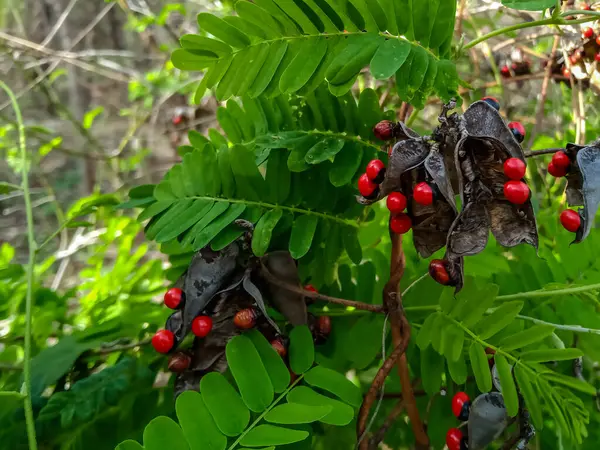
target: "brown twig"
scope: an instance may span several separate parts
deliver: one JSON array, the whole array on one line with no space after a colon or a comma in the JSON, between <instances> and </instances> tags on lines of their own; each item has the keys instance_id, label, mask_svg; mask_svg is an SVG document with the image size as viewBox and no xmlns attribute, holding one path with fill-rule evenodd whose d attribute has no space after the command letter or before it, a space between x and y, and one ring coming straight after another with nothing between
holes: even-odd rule
<instances>
[{"instance_id":1,"label":"brown twig","mask_svg":"<svg viewBox=\"0 0 600 450\"><path fill-rule=\"evenodd\" d=\"M537 135L542 128L542 125L544 117L544 109L546 101L550 79L552 75L552 64L548 63L545 69L544 78L542 84L541 92L537 110L534 128L529 137L528 143L528 147L531 147ZM560 36L555 36L551 52L550 61L554 61L560 40Z\"/></svg>"},{"instance_id":2,"label":"brown twig","mask_svg":"<svg viewBox=\"0 0 600 450\"><path fill-rule=\"evenodd\" d=\"M524 156L527 158L534 157L542 155L553 154L566 149L564 148L551 148L547 149L544 149L536 151L528 151L524 152Z\"/></svg>"},{"instance_id":3,"label":"brown twig","mask_svg":"<svg viewBox=\"0 0 600 450\"><path fill-rule=\"evenodd\" d=\"M279 287L289 291L295 293L311 298L348 307L379 313L384 313L384 307L379 305L375 305L349 300L328 296L315 292L306 290L294 285L285 282L278 279L268 272L263 270L262 275L271 283Z\"/></svg>"},{"instance_id":4,"label":"brown twig","mask_svg":"<svg viewBox=\"0 0 600 450\"><path fill-rule=\"evenodd\" d=\"M392 244L390 279L384 289L384 304L388 310L392 327L392 340L396 347L408 342L410 338L410 326L403 311L401 294L399 290L399 285L405 269L405 257L402 246L402 235L390 233ZM406 354L403 352L400 356L397 363L404 402L416 441L415 445L418 450L429 448L429 439L424 429L412 387Z\"/></svg>"},{"instance_id":5,"label":"brown twig","mask_svg":"<svg viewBox=\"0 0 600 450\"><path fill-rule=\"evenodd\" d=\"M369 449L377 449L379 445L383 440L387 432L392 425L397 419L401 415L405 408L402 398L401 398L388 415L383 425L379 429L372 437L369 441Z\"/></svg>"}]
</instances>

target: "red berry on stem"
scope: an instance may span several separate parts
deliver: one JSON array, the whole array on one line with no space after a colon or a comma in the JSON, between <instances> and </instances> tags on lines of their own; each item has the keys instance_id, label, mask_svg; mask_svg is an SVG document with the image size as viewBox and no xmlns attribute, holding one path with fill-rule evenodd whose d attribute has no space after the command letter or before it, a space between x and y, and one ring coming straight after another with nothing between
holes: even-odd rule
<instances>
[{"instance_id":1,"label":"red berry on stem","mask_svg":"<svg viewBox=\"0 0 600 450\"><path fill-rule=\"evenodd\" d=\"M191 363L191 357L187 354L183 352L178 352L171 356L168 362L168 369L172 372L177 373L181 373L188 369Z\"/></svg>"},{"instance_id":2,"label":"red berry on stem","mask_svg":"<svg viewBox=\"0 0 600 450\"><path fill-rule=\"evenodd\" d=\"M432 278L438 283L444 285L449 285L451 281L450 276L447 269L447 262L443 260L431 260L429 267L429 273Z\"/></svg>"},{"instance_id":3,"label":"red berry on stem","mask_svg":"<svg viewBox=\"0 0 600 450\"><path fill-rule=\"evenodd\" d=\"M183 293L182 289L178 288L171 288L165 293L164 298L164 303L168 308L173 309L177 309L181 306L183 297Z\"/></svg>"},{"instance_id":4,"label":"red berry on stem","mask_svg":"<svg viewBox=\"0 0 600 450\"><path fill-rule=\"evenodd\" d=\"M413 191L413 197L416 202L422 205L426 206L432 204L434 199L432 187L426 182L419 182L415 187Z\"/></svg>"},{"instance_id":5,"label":"red berry on stem","mask_svg":"<svg viewBox=\"0 0 600 450\"><path fill-rule=\"evenodd\" d=\"M197 316L192 322L192 326L191 326L193 334L201 338L206 337L210 332L212 330L213 324L212 318L205 316Z\"/></svg>"},{"instance_id":6,"label":"red berry on stem","mask_svg":"<svg viewBox=\"0 0 600 450\"><path fill-rule=\"evenodd\" d=\"M526 134L525 128L523 126L520 122L509 122L508 127L511 131L519 143L523 142L524 138L525 138Z\"/></svg>"},{"instance_id":7,"label":"red berry on stem","mask_svg":"<svg viewBox=\"0 0 600 450\"><path fill-rule=\"evenodd\" d=\"M380 160L376 159L369 162L366 168L366 173L369 179L374 182L378 184L382 182L385 174L385 164Z\"/></svg>"},{"instance_id":8,"label":"red berry on stem","mask_svg":"<svg viewBox=\"0 0 600 450\"><path fill-rule=\"evenodd\" d=\"M512 157L506 160L503 166L505 175L512 180L520 180L525 177L526 169L526 165L521 159Z\"/></svg>"},{"instance_id":9,"label":"red berry on stem","mask_svg":"<svg viewBox=\"0 0 600 450\"><path fill-rule=\"evenodd\" d=\"M361 195L366 198L371 197L377 189L377 184L373 183L369 178L366 173L361 175L358 181L358 188Z\"/></svg>"},{"instance_id":10,"label":"red berry on stem","mask_svg":"<svg viewBox=\"0 0 600 450\"><path fill-rule=\"evenodd\" d=\"M594 30L590 27L585 27L582 31L583 36L588 39L592 38L594 35Z\"/></svg>"},{"instance_id":11,"label":"red berry on stem","mask_svg":"<svg viewBox=\"0 0 600 450\"><path fill-rule=\"evenodd\" d=\"M558 166L552 161L548 164L548 172L553 176L557 178L564 177L567 173L567 168L562 167Z\"/></svg>"},{"instance_id":12,"label":"red berry on stem","mask_svg":"<svg viewBox=\"0 0 600 450\"><path fill-rule=\"evenodd\" d=\"M390 223L390 227L393 232L397 234L404 234L408 232L412 227L412 222L410 218L407 214L403 213L399 213L391 218Z\"/></svg>"},{"instance_id":13,"label":"red berry on stem","mask_svg":"<svg viewBox=\"0 0 600 450\"><path fill-rule=\"evenodd\" d=\"M393 192L387 197L386 204L389 211L393 214L397 214L402 212L406 209L407 205L407 198L401 193L397 192Z\"/></svg>"},{"instance_id":14,"label":"red berry on stem","mask_svg":"<svg viewBox=\"0 0 600 450\"><path fill-rule=\"evenodd\" d=\"M512 180L504 184L504 195L509 202L520 205L525 203L529 199L530 191L528 187L524 182L520 181L516 181Z\"/></svg>"},{"instance_id":15,"label":"red berry on stem","mask_svg":"<svg viewBox=\"0 0 600 450\"><path fill-rule=\"evenodd\" d=\"M235 314L234 319L234 324L237 328L242 329L249 329L253 328L256 324L257 314L254 308L247 308L239 311Z\"/></svg>"},{"instance_id":16,"label":"red berry on stem","mask_svg":"<svg viewBox=\"0 0 600 450\"><path fill-rule=\"evenodd\" d=\"M316 288L313 285L309 284L305 286L304 285L304 289L308 291L314 292L318 292Z\"/></svg>"},{"instance_id":17,"label":"red berry on stem","mask_svg":"<svg viewBox=\"0 0 600 450\"><path fill-rule=\"evenodd\" d=\"M175 340L174 335L171 331L163 329L156 332L151 341L152 344L156 351L160 353L168 353L172 348L174 344Z\"/></svg>"},{"instance_id":18,"label":"red berry on stem","mask_svg":"<svg viewBox=\"0 0 600 450\"><path fill-rule=\"evenodd\" d=\"M446 444L449 450L461 450L461 443L463 436L462 432L457 428L452 428L447 431L446 437Z\"/></svg>"},{"instance_id":19,"label":"red berry on stem","mask_svg":"<svg viewBox=\"0 0 600 450\"><path fill-rule=\"evenodd\" d=\"M557 167L566 169L570 166L571 162L570 159L566 153L562 151L559 151L553 155L551 162Z\"/></svg>"},{"instance_id":20,"label":"red berry on stem","mask_svg":"<svg viewBox=\"0 0 600 450\"><path fill-rule=\"evenodd\" d=\"M486 96L481 99L490 105L495 109L498 111L500 110L500 105L499 101L495 98L494 97Z\"/></svg>"},{"instance_id":21,"label":"red berry on stem","mask_svg":"<svg viewBox=\"0 0 600 450\"><path fill-rule=\"evenodd\" d=\"M572 232L576 232L580 229L581 225L581 218L578 212L573 210L569 209L564 211L560 215L560 220L563 227L568 231Z\"/></svg>"},{"instance_id":22,"label":"red berry on stem","mask_svg":"<svg viewBox=\"0 0 600 450\"><path fill-rule=\"evenodd\" d=\"M466 421L468 418L470 403L470 399L468 395L464 392L459 392L453 396L451 407L453 413L460 421Z\"/></svg>"},{"instance_id":23,"label":"red berry on stem","mask_svg":"<svg viewBox=\"0 0 600 450\"><path fill-rule=\"evenodd\" d=\"M373 132L377 139L384 141L391 140L394 134L394 124L388 120L378 122L373 129Z\"/></svg>"},{"instance_id":24,"label":"red berry on stem","mask_svg":"<svg viewBox=\"0 0 600 450\"><path fill-rule=\"evenodd\" d=\"M283 358L287 355L287 350L284 343L280 338L277 338L272 341L271 340L271 345L279 355Z\"/></svg>"}]
</instances>

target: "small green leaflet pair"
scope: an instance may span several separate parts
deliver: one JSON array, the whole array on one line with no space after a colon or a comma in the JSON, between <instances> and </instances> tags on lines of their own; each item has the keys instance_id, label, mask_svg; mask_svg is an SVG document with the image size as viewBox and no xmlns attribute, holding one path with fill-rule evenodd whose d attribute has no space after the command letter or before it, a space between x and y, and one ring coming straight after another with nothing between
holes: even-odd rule
<instances>
[{"instance_id":1,"label":"small green leaflet pair","mask_svg":"<svg viewBox=\"0 0 600 450\"><path fill-rule=\"evenodd\" d=\"M515 417L519 410L519 390L531 415L534 425L539 429L543 428L542 408L556 419L564 435L580 443L586 434L585 426L589 421L589 415L581 399L568 388L590 395L596 395L594 387L573 377L556 372L541 364L553 361L571 360L583 356L581 350L573 348L557 348L537 347L554 333L554 327L546 325L536 325L511 335L504 336L496 343L493 338L516 320L524 304L519 301L506 302L488 314L488 309L492 308L498 292L498 285L478 286L472 278L467 278L464 289L454 298L451 292L445 291L440 300L440 311L428 316L417 335L417 345L421 350L421 372L424 388L430 395L440 391L446 361L450 376L455 383L463 386L467 381L467 354L478 389L482 392L492 391L493 384L486 348L495 350L494 359L508 416ZM488 343L491 338L495 345Z\"/></svg>"},{"instance_id":2,"label":"small green leaflet pair","mask_svg":"<svg viewBox=\"0 0 600 450\"><path fill-rule=\"evenodd\" d=\"M450 53L456 6L456 0L430 0L426 2L406 0L358 0L348 1L316 0L303 3L304 9L289 1L258 0L253 3L243 0L236 3L237 16L220 18L204 12L197 17L200 29L217 39L196 35L186 35L181 38L182 48L172 54L172 63L181 70L207 70L196 94L196 101L200 100L206 89L215 89L218 100L225 100L233 96L270 97L297 92L305 96L327 79L329 90L337 97L349 91L364 67L371 65L371 71L376 79L386 79L396 74L398 90L401 99L421 108L428 96L434 93L446 101L457 94L458 77L454 63L446 59Z\"/></svg>"},{"instance_id":3,"label":"small green leaflet pair","mask_svg":"<svg viewBox=\"0 0 600 450\"><path fill-rule=\"evenodd\" d=\"M176 410L179 424L166 417L156 417L145 427L143 448L139 443L129 440L118 445L116 450L227 450L240 450L246 447L273 448L309 439L311 432L310 424L316 422L339 426L344 426L350 423L362 401L361 391L340 373L314 364L314 344L308 326L294 328L290 335L289 357L291 370L300 377L291 383L290 373L284 362L262 334L255 330L234 338L227 345L226 354L231 374L237 385L236 390L221 373L210 373L201 378L200 393L189 391L182 394L176 400ZM318 393L314 389L326 392L334 396Z\"/></svg>"}]
</instances>

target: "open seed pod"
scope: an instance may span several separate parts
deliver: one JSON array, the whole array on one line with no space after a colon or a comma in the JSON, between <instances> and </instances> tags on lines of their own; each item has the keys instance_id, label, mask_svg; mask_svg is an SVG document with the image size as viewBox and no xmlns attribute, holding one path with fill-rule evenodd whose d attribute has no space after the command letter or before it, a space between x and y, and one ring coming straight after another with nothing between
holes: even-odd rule
<instances>
[{"instance_id":1,"label":"open seed pod","mask_svg":"<svg viewBox=\"0 0 600 450\"><path fill-rule=\"evenodd\" d=\"M508 419L502 395L496 391L478 396L473 402L470 409L468 424L468 446L469 450L482 450L499 437L506 428L508 424Z\"/></svg>"},{"instance_id":2,"label":"open seed pod","mask_svg":"<svg viewBox=\"0 0 600 450\"><path fill-rule=\"evenodd\" d=\"M451 261L480 253L487 245L489 229L500 244L507 247L512 247L522 243L527 243L537 248L538 238L535 218L532 205L528 198L523 204L514 204L508 201L504 194L503 187L507 179L503 172L503 162L512 157L524 160L522 149L496 110L485 102L479 101L470 106L463 116L463 126L462 137L455 148L455 161L459 176L459 182L462 205L462 210L451 227L447 243L447 259Z\"/></svg>"},{"instance_id":3,"label":"open seed pod","mask_svg":"<svg viewBox=\"0 0 600 450\"><path fill-rule=\"evenodd\" d=\"M590 233L596 213L600 205L600 142L597 141L588 146L581 146L573 144L568 144L566 148L566 153L571 160L571 165L567 176L568 184L566 189L567 199L570 206L584 206L578 211L581 218L581 226L576 233L574 243L582 242Z\"/></svg>"}]
</instances>

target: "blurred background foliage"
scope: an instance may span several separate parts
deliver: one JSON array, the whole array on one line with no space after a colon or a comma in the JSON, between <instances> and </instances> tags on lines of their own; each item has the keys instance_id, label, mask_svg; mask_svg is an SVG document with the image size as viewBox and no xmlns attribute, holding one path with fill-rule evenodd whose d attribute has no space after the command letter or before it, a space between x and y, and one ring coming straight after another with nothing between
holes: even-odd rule
<instances>
[{"instance_id":1,"label":"blurred background foliage","mask_svg":"<svg viewBox=\"0 0 600 450\"><path fill-rule=\"evenodd\" d=\"M40 242L47 241L35 267L33 392L38 438L41 449L111 449L125 438L139 439L147 421L160 414L174 416L172 390L165 358L156 354L148 345L152 333L163 324L169 312L160 306L170 264L154 243L147 243L131 209L115 208L132 186L157 182L180 157L176 148L186 144L189 129L206 135L210 128L221 129L216 117L218 102L209 92L197 106L188 106L201 76L176 70L168 59L182 34L197 32L195 17L201 11L230 14L234 2L135 0L108 2L77 0L0 1L0 68L3 78L17 94L25 115L36 234ZM553 76L542 99L545 60L549 60L557 30L548 28L508 33L458 55L458 75L474 89L461 88L465 105L486 95L497 96L508 119L522 121L527 130L526 149L536 150L595 140L600 132L599 104L594 89ZM571 238L560 226L557 215L565 208L564 179L555 179L545 172L550 156L529 160L529 172L541 241L539 256L528 246L508 250L491 242L483 253L466 261L465 272L479 282L499 284L501 295L544 289L600 283L600 237L596 231L583 245L569 246ZM4 98L0 96L0 180L0 269L0 391L19 391L22 380L26 246L25 219L21 191L10 188L20 182L15 123ZM336 281L321 292L349 299L381 304L381 291L389 269L390 241L387 232L387 212L382 205L374 207L374 217L359 228L364 260L357 266L344 255L336 264ZM381 318L354 313L333 318L333 333L327 344L319 349L318 362L348 373L365 392L381 362ZM550 322L600 329L598 289L578 294L526 299L521 315ZM503 8L497 1L459 1L456 42L464 35L465 43L499 26L528 20L529 14ZM439 394L417 398L435 448L442 448L446 430L457 424L449 409L453 383L444 375L444 389ZM595 449L600 441L600 413L594 397L581 396L590 415L589 436L582 445L565 440L550 417L530 448ZM26 449L21 397L7 396L0 399L0 448ZM415 336L431 309L439 304L442 288L426 277L413 286L403 300ZM597 387L600 335L557 330L555 337L564 345L583 349L585 380ZM317 449L350 449L356 444L353 426L342 429L321 428L311 444ZM367 72L356 82L354 93L369 87L377 92L382 110L397 110L401 104L391 83L376 81ZM418 258L408 236L405 240L407 266L402 286L403 290L427 273L428 262ZM409 124L424 135L434 127L441 103L431 98L425 108L411 115ZM410 448L413 438L409 426L401 419L389 432L384 443L391 448ZM379 426L396 403L393 395L401 392L395 371L387 382L385 399L375 425ZM420 354L413 340L408 352L416 392L422 392ZM501 67L526 60L529 68L525 74L502 77ZM517 319L503 334L523 330L525 321ZM560 363L556 370L572 375L569 363ZM564 41L579 35L579 30L565 30ZM466 391L475 394L475 381L467 380Z\"/></svg>"}]
</instances>

